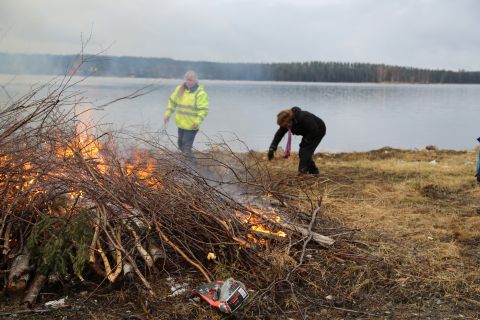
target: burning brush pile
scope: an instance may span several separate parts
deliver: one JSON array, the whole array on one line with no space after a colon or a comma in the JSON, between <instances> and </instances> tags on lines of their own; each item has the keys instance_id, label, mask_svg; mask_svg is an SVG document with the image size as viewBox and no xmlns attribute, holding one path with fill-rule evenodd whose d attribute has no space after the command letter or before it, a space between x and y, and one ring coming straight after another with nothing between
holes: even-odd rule
<instances>
[{"instance_id":1,"label":"burning brush pile","mask_svg":"<svg viewBox=\"0 0 480 320\"><path fill-rule=\"evenodd\" d=\"M248 289L255 293L244 312L261 304L268 305L269 314L281 312L286 307L284 301L260 299L276 291L296 294L291 284L300 278L315 291L324 291L307 278L312 271L304 267L307 245L317 252L327 252L334 242L332 238L312 231L319 218L319 207L302 223L298 223L298 210L292 206L277 210L268 205L269 179L259 161L248 153L241 156L230 151L227 146L214 151L198 154L198 166L193 166L177 152L165 147L153 137L129 137L134 150L119 149L119 133L99 132L99 128L88 128L74 111L79 98L70 92L69 82L48 88L48 94L38 97L46 88L39 88L2 108L0 112L0 190L1 194L0 247L0 265L4 295L22 295L23 304L35 304L42 289L55 282L96 283L100 285L128 282L146 299L156 300L161 294L153 283L172 274L193 273L197 284L216 280L220 277L233 277L245 283Z\"/></svg>"}]
</instances>

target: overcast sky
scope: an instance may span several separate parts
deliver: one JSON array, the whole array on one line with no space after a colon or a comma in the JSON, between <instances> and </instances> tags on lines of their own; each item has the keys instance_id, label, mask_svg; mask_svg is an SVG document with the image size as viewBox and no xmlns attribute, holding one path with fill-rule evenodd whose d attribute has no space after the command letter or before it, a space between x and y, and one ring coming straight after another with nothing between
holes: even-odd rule
<instances>
[{"instance_id":1,"label":"overcast sky","mask_svg":"<svg viewBox=\"0 0 480 320\"><path fill-rule=\"evenodd\" d=\"M70 54L78 53L81 47L81 34L85 38L91 33L92 37L86 51L93 54L106 49L105 55L115 55L153 57L166 57L182 60L196 60L226 62L283 62L330 61L381 63L415 67L475 70L480 72L480 0L203 0L0 0L0 52Z\"/></svg>"}]
</instances>

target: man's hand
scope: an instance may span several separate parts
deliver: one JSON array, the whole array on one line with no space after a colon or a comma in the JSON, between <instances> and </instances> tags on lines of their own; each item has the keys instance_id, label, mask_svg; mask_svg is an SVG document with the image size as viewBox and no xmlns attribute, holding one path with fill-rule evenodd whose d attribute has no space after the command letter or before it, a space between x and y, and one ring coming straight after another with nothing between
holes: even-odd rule
<instances>
[{"instance_id":1,"label":"man's hand","mask_svg":"<svg viewBox=\"0 0 480 320\"><path fill-rule=\"evenodd\" d=\"M192 123L192 129L195 129L193 130L198 129L199 125L194 123L193 125Z\"/></svg>"},{"instance_id":2,"label":"man's hand","mask_svg":"<svg viewBox=\"0 0 480 320\"><path fill-rule=\"evenodd\" d=\"M274 150L270 149L268 152L267 157L268 155L268 160L271 161L274 157Z\"/></svg>"},{"instance_id":3,"label":"man's hand","mask_svg":"<svg viewBox=\"0 0 480 320\"><path fill-rule=\"evenodd\" d=\"M169 117L165 116L163 120L165 126L169 121Z\"/></svg>"}]
</instances>

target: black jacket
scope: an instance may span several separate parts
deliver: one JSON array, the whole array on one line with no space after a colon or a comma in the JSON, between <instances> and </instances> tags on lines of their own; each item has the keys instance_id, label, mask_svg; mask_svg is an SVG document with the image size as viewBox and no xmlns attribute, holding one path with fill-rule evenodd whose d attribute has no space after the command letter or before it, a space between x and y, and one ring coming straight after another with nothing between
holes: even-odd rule
<instances>
[{"instance_id":1,"label":"black jacket","mask_svg":"<svg viewBox=\"0 0 480 320\"><path fill-rule=\"evenodd\" d=\"M293 107L292 109L294 116L293 123L291 129L292 134L304 136L299 147L305 147L309 145L314 143L318 144L324 136L326 132L326 128L325 124L322 119L307 111L303 111L298 107ZM270 146L270 150L276 150L279 143L283 137L288 131L288 129L280 127L277 131Z\"/></svg>"}]
</instances>

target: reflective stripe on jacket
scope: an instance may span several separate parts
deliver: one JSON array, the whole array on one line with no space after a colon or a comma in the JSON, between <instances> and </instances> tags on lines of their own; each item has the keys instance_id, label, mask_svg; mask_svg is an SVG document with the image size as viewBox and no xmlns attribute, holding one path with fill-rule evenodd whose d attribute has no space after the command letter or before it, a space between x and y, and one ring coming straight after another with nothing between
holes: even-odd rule
<instances>
[{"instance_id":1,"label":"reflective stripe on jacket","mask_svg":"<svg viewBox=\"0 0 480 320\"><path fill-rule=\"evenodd\" d=\"M178 92L181 86L176 87L169 100L167 109L164 116L168 118L175 112L175 121L178 128L189 130L197 130L200 125L204 120L208 113L208 96L202 85L199 85L195 91L191 92L187 89L186 89L181 97L178 96ZM194 123L196 126L194 129Z\"/></svg>"}]
</instances>

